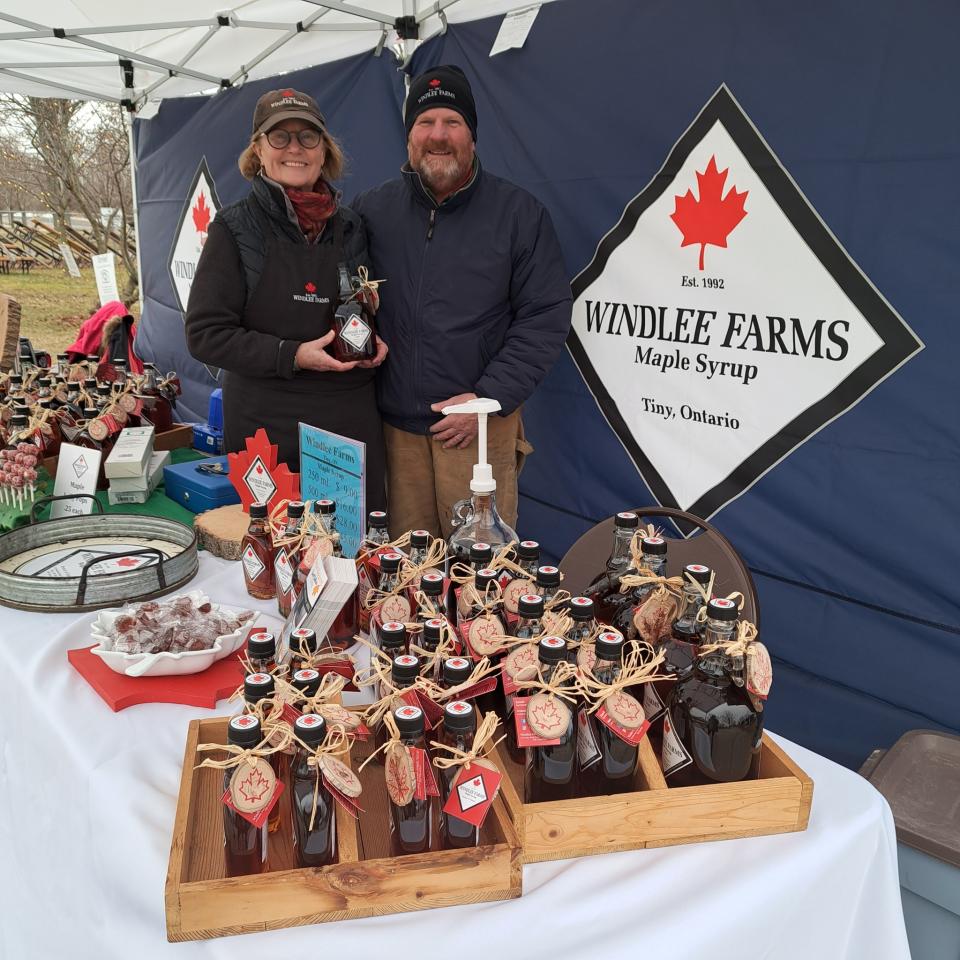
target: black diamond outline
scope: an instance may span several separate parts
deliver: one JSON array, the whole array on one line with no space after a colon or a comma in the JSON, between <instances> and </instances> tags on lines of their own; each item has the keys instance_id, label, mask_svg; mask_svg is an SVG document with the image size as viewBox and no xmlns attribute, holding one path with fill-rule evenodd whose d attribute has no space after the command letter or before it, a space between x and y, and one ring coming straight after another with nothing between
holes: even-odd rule
<instances>
[{"instance_id":1,"label":"black diamond outline","mask_svg":"<svg viewBox=\"0 0 960 960\"><path fill-rule=\"evenodd\" d=\"M860 401L925 346L851 258L814 209L725 84L721 85L677 142L660 169L638 195L629 202L616 225L601 240L590 263L571 282L574 303L602 273L612 252L631 235L641 214L669 188L683 164L717 120L721 122L772 197L816 257L882 341L882 346L823 398L806 408L686 510L707 520L744 493L787 456ZM659 505L681 509L662 477L640 448L592 364L572 325L566 344L574 362L604 415ZM686 537L696 530L679 523Z\"/></svg>"}]
</instances>

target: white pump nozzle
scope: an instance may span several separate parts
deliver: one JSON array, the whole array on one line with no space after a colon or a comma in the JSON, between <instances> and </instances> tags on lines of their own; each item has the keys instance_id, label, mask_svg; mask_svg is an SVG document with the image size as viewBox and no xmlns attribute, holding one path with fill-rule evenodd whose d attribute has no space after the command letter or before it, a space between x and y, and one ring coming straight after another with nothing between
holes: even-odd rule
<instances>
[{"instance_id":1,"label":"white pump nozzle","mask_svg":"<svg viewBox=\"0 0 960 960\"><path fill-rule=\"evenodd\" d=\"M476 414L478 418L478 461L474 466L470 489L474 494L487 494L496 491L496 482L493 477L491 465L487 462L487 415L500 411L501 406L498 401L488 398L476 398L463 403L444 407L441 412L445 415L456 414Z\"/></svg>"}]
</instances>

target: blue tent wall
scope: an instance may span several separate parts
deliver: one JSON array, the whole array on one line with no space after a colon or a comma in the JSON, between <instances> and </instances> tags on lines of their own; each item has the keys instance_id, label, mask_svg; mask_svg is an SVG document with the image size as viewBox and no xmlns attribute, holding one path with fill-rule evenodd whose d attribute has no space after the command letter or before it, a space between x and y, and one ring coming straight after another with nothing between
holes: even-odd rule
<instances>
[{"instance_id":1,"label":"blue tent wall","mask_svg":"<svg viewBox=\"0 0 960 960\"><path fill-rule=\"evenodd\" d=\"M765 638L776 658L775 686L768 710L768 725L850 766L913 727L960 729L960 614L953 582L957 556L953 531L960 504L956 392L951 369L960 337L954 303L960 119L954 93L960 80L951 40L960 28L960 9L932 2L908 10L892 0L840 5L814 0L801 9L782 1L637 5L633 0L565 0L542 8L524 49L488 58L501 18L454 26L422 46L413 60L413 72L447 61L461 65L472 79L479 114L478 152L487 168L528 188L549 206L571 278L590 261L598 241L648 182L681 133L721 83L726 83L836 237L928 346L861 403L798 449L713 520L738 546L757 576ZM526 426L536 449L521 478L521 533L538 538L557 557L594 522L623 507L653 500L566 353L525 410ZM146 187L141 171L141 217L159 200L167 205L151 223L160 240L144 235L148 315L174 301L164 269L172 230L201 153L206 152L223 202L236 197L243 186L233 171L254 98L271 84L252 85L234 95L244 108L229 112L214 139L203 110L185 102L164 106L157 135L140 133L141 158L150 143L166 175ZM351 90L331 122L355 161L346 196L392 175L404 155L397 105L402 94L392 63L361 57L283 78L317 93L326 108L325 90ZM170 356L178 356L181 318L150 328L147 336L157 345L173 337ZM199 145L212 139L231 141L217 162ZM146 243L151 243L160 277L147 271Z\"/></svg>"}]
</instances>

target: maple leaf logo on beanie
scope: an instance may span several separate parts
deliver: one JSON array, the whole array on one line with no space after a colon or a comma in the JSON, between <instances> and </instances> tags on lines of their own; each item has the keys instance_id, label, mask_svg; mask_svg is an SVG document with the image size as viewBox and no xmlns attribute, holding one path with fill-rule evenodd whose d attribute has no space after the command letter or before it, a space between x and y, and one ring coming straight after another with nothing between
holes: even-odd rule
<instances>
[{"instance_id":1,"label":"maple leaf logo on beanie","mask_svg":"<svg viewBox=\"0 0 960 960\"><path fill-rule=\"evenodd\" d=\"M434 88L441 86L441 82L438 78L434 78L429 81L429 87Z\"/></svg>"}]
</instances>

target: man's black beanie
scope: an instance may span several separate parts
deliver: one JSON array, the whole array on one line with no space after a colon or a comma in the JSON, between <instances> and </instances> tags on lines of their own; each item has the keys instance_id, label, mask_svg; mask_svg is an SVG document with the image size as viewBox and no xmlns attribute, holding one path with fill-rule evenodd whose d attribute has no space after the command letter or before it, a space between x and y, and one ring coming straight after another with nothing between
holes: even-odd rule
<instances>
[{"instance_id":1,"label":"man's black beanie","mask_svg":"<svg viewBox=\"0 0 960 960\"><path fill-rule=\"evenodd\" d=\"M457 111L463 116L475 141L477 140L477 119L475 103L469 82L461 69L452 65L442 65L423 73L412 81L406 100L404 111L405 128L408 136L417 116L426 110L443 107Z\"/></svg>"}]
</instances>

